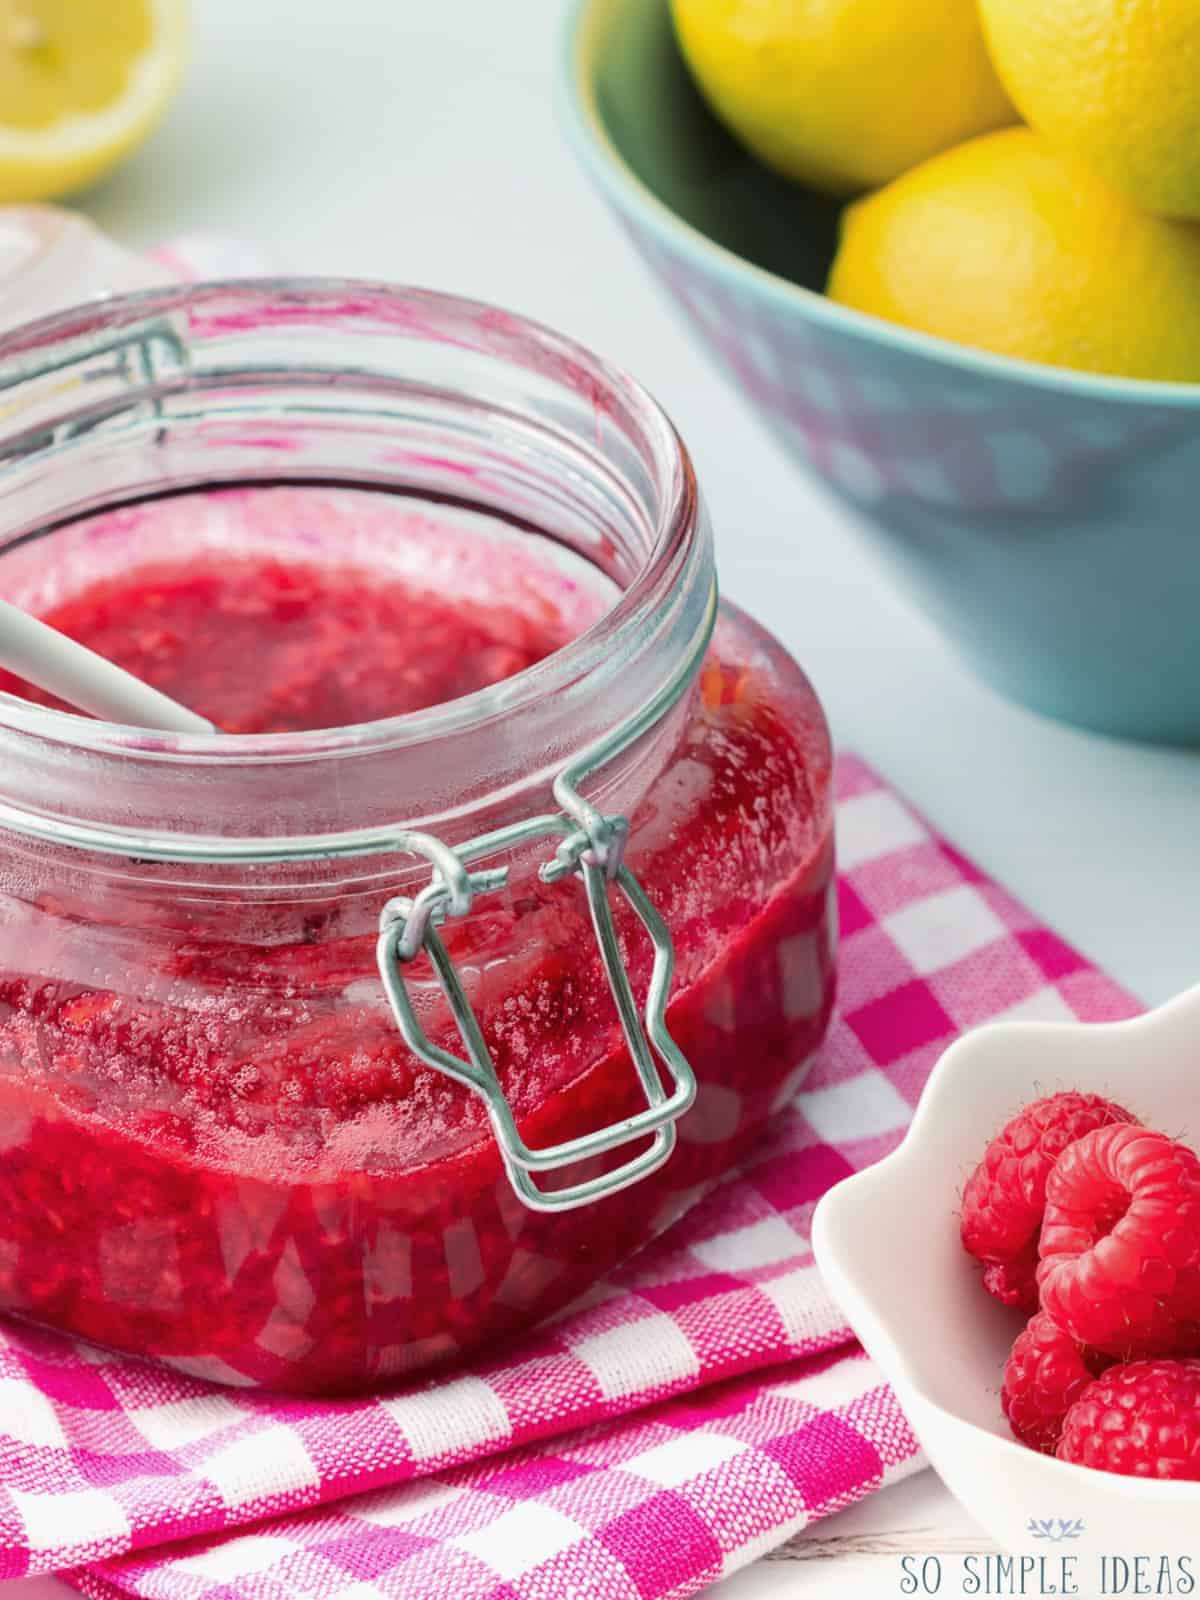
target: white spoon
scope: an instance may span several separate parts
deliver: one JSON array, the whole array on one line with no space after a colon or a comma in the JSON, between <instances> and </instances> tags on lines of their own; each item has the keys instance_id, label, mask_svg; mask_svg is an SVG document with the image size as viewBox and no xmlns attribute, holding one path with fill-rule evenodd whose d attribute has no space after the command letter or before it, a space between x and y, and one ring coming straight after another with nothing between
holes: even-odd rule
<instances>
[{"instance_id":1,"label":"white spoon","mask_svg":"<svg viewBox=\"0 0 1200 1600\"><path fill-rule=\"evenodd\" d=\"M111 662L6 601L0 600L0 666L73 706L108 721L163 732L214 733L218 731L212 723L174 701Z\"/></svg>"}]
</instances>

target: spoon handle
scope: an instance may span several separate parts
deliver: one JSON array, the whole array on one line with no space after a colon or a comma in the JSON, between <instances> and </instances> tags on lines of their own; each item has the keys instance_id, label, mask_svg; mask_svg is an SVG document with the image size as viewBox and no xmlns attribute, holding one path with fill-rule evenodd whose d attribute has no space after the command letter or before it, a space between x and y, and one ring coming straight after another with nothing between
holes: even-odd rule
<instances>
[{"instance_id":1,"label":"spoon handle","mask_svg":"<svg viewBox=\"0 0 1200 1600\"><path fill-rule=\"evenodd\" d=\"M96 653L10 603L0 599L0 666L73 706L109 721L162 732L215 733L214 725Z\"/></svg>"}]
</instances>

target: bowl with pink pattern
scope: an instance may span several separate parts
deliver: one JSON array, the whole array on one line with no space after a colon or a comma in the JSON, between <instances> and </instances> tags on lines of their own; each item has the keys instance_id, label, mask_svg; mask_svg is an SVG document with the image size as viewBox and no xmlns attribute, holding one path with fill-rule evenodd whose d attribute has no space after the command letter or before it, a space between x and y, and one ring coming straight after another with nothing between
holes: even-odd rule
<instances>
[{"instance_id":1,"label":"bowl with pink pattern","mask_svg":"<svg viewBox=\"0 0 1200 1600\"><path fill-rule=\"evenodd\" d=\"M1036 1556L1059 1544L1078 1557L1081 1592L1100 1592L1100 1558L1147 1555L1200 1562L1200 1483L1123 1477L1043 1456L1014 1441L1000 1406L1003 1365L1024 1319L983 1292L978 1266L960 1245L958 1208L963 1186L991 1137L1023 1106L1045 1094L1073 1088L1102 1094L1126 1106L1147 1125L1196 1142L1200 1129L1200 986L1157 1010L1130 1020L1104 1024L1008 1023L984 1027L962 1037L945 1053L930 1078L904 1142L888 1158L837 1185L822 1200L814 1217L813 1245L822 1274L862 1342L891 1383L932 1464L966 1509L1005 1551Z\"/></svg>"},{"instance_id":2,"label":"bowl with pink pattern","mask_svg":"<svg viewBox=\"0 0 1200 1600\"><path fill-rule=\"evenodd\" d=\"M844 501L890 571L979 676L1007 695L1043 712L1109 733L1182 743L1200 741L1200 632L1193 617L1200 583L1200 544L1193 534L1200 494L1200 386L1094 377L971 350L836 305L822 293L837 238L838 203L777 177L756 163L716 122L693 85L675 45L668 0L572 0L561 76L566 128L580 160L687 325L801 468ZM798 510L794 537L808 537Z\"/></svg>"}]
</instances>

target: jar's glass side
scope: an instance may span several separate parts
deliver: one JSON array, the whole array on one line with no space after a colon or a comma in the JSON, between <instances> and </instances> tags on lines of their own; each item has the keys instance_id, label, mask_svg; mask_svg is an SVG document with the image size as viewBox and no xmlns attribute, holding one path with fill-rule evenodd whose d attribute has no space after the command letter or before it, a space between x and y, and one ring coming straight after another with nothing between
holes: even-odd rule
<instances>
[{"instance_id":1,"label":"jar's glass side","mask_svg":"<svg viewBox=\"0 0 1200 1600\"><path fill-rule=\"evenodd\" d=\"M588 797L632 820L628 861L671 929L678 963L667 1020L701 1084L670 1162L634 1192L558 1216L530 1212L512 1193L479 1101L404 1049L375 967L375 928L384 900L428 881L428 867L393 852L279 863L194 863L96 853L0 824L0 1307L225 1381L310 1391L353 1389L414 1373L547 1315L628 1255L739 1158L794 1087L827 1025L834 984L829 750L821 709L799 669L755 625L726 608L695 687L673 712L597 776ZM525 673L437 709L333 734L239 741L238 752L158 743L0 703L0 794L18 813L129 826L131 838L207 828L224 837L430 821L451 842L555 806L550 779L581 746L645 701L697 639L711 587L711 550L685 456L637 394L570 347L495 312L360 287L354 291L208 290L117 307L118 350L97 353L96 328L29 336L32 404L0 424L7 480L0 585L39 582L56 547L78 560L121 561L139 490L180 492L202 482L287 483L301 496L331 478L397 494L462 530L492 518L503 535L565 545L621 595L579 638ZM510 881L443 930L528 1145L552 1145L628 1115L638 1096L578 882L542 883L533 847L509 855ZM426 1032L460 1054L448 1011L423 960L410 972ZM638 995L645 991L651 952L633 919L617 906L623 953ZM144 357L144 328L164 321L191 344ZM80 393L73 362L109 362ZM415 388L409 359L431 363ZM0 360L25 359L0 340Z\"/></svg>"},{"instance_id":2,"label":"jar's glass side","mask_svg":"<svg viewBox=\"0 0 1200 1600\"><path fill-rule=\"evenodd\" d=\"M701 1085L670 1162L635 1191L560 1216L529 1212L513 1194L477 1100L409 1057L381 1000L370 931L340 936L315 905L293 908L290 943L257 944L248 924L231 940L72 923L50 902L23 928L19 957L0 934L0 1129L0 1300L7 1309L225 1381L325 1392L403 1377L521 1327L561 1306L657 1231L742 1156L795 1086L826 1028L833 992L829 750L819 709L799 671L746 620L726 613L680 740L635 812L631 864L672 928L680 963L668 1020ZM636 1080L616 1026L578 891L526 880L444 931L529 1145L544 1147L614 1121L636 1109ZM429 1032L449 1048L462 1048L423 968L414 975ZM647 978L648 952L627 918L618 917L636 991ZM600 1164L563 1175L575 1182Z\"/></svg>"}]
</instances>

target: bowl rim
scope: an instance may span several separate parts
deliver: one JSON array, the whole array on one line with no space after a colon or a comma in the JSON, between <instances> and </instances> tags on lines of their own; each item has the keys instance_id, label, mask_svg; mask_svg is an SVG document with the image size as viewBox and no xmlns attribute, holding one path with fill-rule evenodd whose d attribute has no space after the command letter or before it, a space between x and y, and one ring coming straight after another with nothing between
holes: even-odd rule
<instances>
[{"instance_id":1,"label":"bowl rim","mask_svg":"<svg viewBox=\"0 0 1200 1600\"><path fill-rule=\"evenodd\" d=\"M1183 1017L1200 1023L1200 985L1193 986L1156 1008L1110 1023L1013 1021L986 1024L961 1035L941 1054L925 1085L912 1118L899 1145L884 1158L836 1183L818 1202L811 1224L812 1247L820 1272L852 1325L861 1320L880 1332L871 1351L888 1380L957 1431L965 1431L987 1449L1000 1451L1016 1469L1035 1458L1040 1468L1081 1489L1103 1487L1176 1506L1194 1505L1200 1490L1199 1482L1125 1477L1029 1451L1015 1439L994 1433L952 1410L931 1395L914 1374L902 1345L886 1332L872 1304L844 1268L831 1233L841 1200L852 1191L879 1189L886 1195L890 1181L906 1182L908 1170L919 1158L928 1130L935 1127L940 1108L972 1070L969 1061L980 1040L1009 1039L1015 1045L1038 1046L1070 1034L1106 1035L1119 1038L1153 1033Z\"/></svg>"},{"instance_id":2,"label":"bowl rim","mask_svg":"<svg viewBox=\"0 0 1200 1600\"><path fill-rule=\"evenodd\" d=\"M834 302L822 294L784 278L721 245L680 216L647 185L620 154L600 114L595 87L596 51L588 29L600 8L614 0L569 0L564 15L556 92L569 142L581 161L618 208L630 208L651 231L667 233L676 248L697 265L730 280L747 275L771 303L782 310L798 310L835 333L882 342L910 356L955 367L983 379L1019 381L1104 402L1151 403L1179 408L1200 407L1200 382L1174 382L1089 373L982 350L902 326Z\"/></svg>"}]
</instances>

